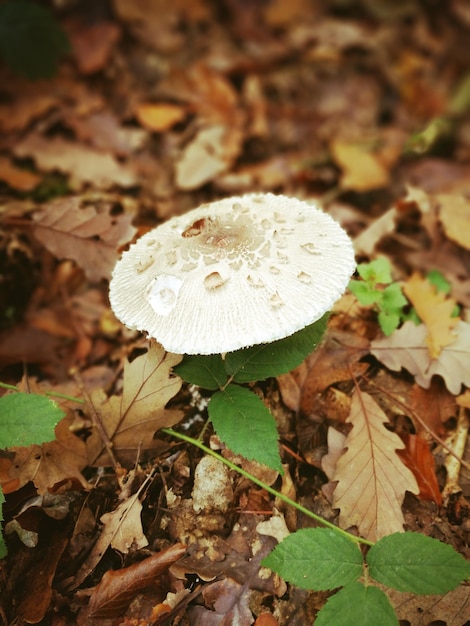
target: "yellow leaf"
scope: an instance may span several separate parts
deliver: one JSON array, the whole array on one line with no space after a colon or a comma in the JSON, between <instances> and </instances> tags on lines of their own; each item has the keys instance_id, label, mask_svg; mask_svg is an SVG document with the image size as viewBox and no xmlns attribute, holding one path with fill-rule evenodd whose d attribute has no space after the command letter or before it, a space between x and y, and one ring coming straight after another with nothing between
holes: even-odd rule
<instances>
[{"instance_id":1,"label":"yellow leaf","mask_svg":"<svg viewBox=\"0 0 470 626\"><path fill-rule=\"evenodd\" d=\"M389 172L387 167L383 163L378 156L371 152L366 145L347 143L337 140L331 144L330 148L334 159L343 172L341 183L341 188L362 192L387 186L389 183Z\"/></svg>"},{"instance_id":2,"label":"yellow leaf","mask_svg":"<svg viewBox=\"0 0 470 626\"><path fill-rule=\"evenodd\" d=\"M427 280L421 277L418 273L414 273L403 286L404 292L414 307L419 317L426 327L427 331L426 342L432 359L438 358L443 348L453 343L456 338L455 327L459 320L455 317L451 317L456 305L456 301L442 292L437 292L436 288Z\"/></svg>"},{"instance_id":3,"label":"yellow leaf","mask_svg":"<svg viewBox=\"0 0 470 626\"><path fill-rule=\"evenodd\" d=\"M339 525L344 528L356 525L362 536L373 542L390 533L403 531L404 520L401 507L406 492L419 493L419 488L413 474L402 462L395 451L404 448L404 444L396 434L385 428L388 418L369 394L355 391L352 398L351 411L347 420L353 427L344 444L347 450L338 460L332 481L338 481L333 494L333 507L340 509Z\"/></svg>"},{"instance_id":4,"label":"yellow leaf","mask_svg":"<svg viewBox=\"0 0 470 626\"><path fill-rule=\"evenodd\" d=\"M437 196L440 206L439 217L447 237L466 249L470 250L470 202L462 196L450 194L442 194Z\"/></svg>"}]
</instances>

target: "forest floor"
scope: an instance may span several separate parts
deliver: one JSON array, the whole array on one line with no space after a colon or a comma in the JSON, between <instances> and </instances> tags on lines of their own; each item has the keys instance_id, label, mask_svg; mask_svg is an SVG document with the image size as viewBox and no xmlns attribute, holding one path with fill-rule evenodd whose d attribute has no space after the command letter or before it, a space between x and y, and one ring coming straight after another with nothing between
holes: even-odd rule
<instances>
[{"instance_id":1,"label":"forest floor","mask_svg":"<svg viewBox=\"0 0 470 626\"><path fill-rule=\"evenodd\" d=\"M300 626L311 625L330 593L301 590L260 569L260 556L274 547L276 533L259 525L279 516L289 531L314 525L305 515L294 512L261 488L230 471L221 488L229 502L221 509L194 510L194 472L203 455L199 449L158 433L158 419L148 422L137 409L122 429L121 389L140 381L148 343L143 334L127 329L111 314L107 289L113 266L129 243L154 227L205 202L255 191L279 193L318 202L352 237L358 264L387 259L392 278L422 320L421 328L401 319L399 329L385 336L374 304L361 305L349 290L336 305L323 343L297 370L255 386L277 420L285 476L239 458L237 462L308 509L349 530L377 539L379 524L389 523L439 539L470 559L470 444L467 438L470 374L470 11L466 0L422 1L211 0L93 0L58 4L52 13L69 37L71 48L50 79L29 80L0 65L0 382L28 392L51 393L66 415L56 427L54 442L9 448L0 458L5 538L9 553L0 564L0 617L5 624L133 624ZM381 467L398 497L382 519L370 518L367 501L360 497L354 519L333 505L335 483L365 493L369 488L360 472L335 466L344 448L364 456L351 424L351 406L359 393L365 420L388 421L388 430L400 438L400 455ZM391 594L401 624L462 626L470 623L469 587L465 584L441 597ZM173 386L159 407L164 423L197 437L204 427L208 393L183 384L165 370L155 382L159 390L170 380ZM216 449L229 455L208 426L203 437ZM388 496L375 485L372 496L378 512ZM415 478L405 481L397 468L405 463ZM104 591L98 582L113 570Z\"/></svg>"}]
</instances>

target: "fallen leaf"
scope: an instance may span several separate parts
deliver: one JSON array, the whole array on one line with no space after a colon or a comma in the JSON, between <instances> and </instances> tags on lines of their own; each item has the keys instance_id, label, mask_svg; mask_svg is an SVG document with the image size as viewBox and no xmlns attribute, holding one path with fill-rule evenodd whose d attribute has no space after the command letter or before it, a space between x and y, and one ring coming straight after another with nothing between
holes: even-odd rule
<instances>
[{"instance_id":1,"label":"fallen leaf","mask_svg":"<svg viewBox=\"0 0 470 626\"><path fill-rule=\"evenodd\" d=\"M377 339L371 342L371 353L388 368L394 371L404 368L412 374L419 385L428 390L433 375L439 375L444 379L446 386L450 393L456 395L460 393L462 384L470 387L470 323L459 321L455 328L456 337L453 343L443 348L438 359L432 359L426 342L427 338L427 330L424 324L417 326L412 321L407 321L402 327L394 332L390 337Z\"/></svg>"},{"instance_id":2,"label":"fallen leaf","mask_svg":"<svg viewBox=\"0 0 470 626\"><path fill-rule=\"evenodd\" d=\"M338 460L332 480L337 482L333 495L332 507L340 509L339 523L342 528L357 527L361 535L372 542L391 533L403 531L404 520L401 507L406 491L418 493L419 489L415 478L398 457L396 450L404 449L404 444L396 434L384 427L389 420L372 397L367 393L356 391L353 395L350 415L347 421L354 426L345 440L346 451Z\"/></svg>"},{"instance_id":3,"label":"fallen leaf","mask_svg":"<svg viewBox=\"0 0 470 626\"><path fill-rule=\"evenodd\" d=\"M364 145L348 143L338 139L331 143L330 148L335 161L343 171L341 179L341 188L361 192L388 186L390 176L388 169L381 161L378 156L371 152L368 146Z\"/></svg>"},{"instance_id":4,"label":"fallen leaf","mask_svg":"<svg viewBox=\"0 0 470 626\"><path fill-rule=\"evenodd\" d=\"M442 292L436 290L435 286L415 272L403 285L403 291L413 305L421 321L426 325L427 333L426 341L432 359L438 358L442 349L454 342L456 337L455 328L459 321L458 317L451 317L456 305L456 301Z\"/></svg>"},{"instance_id":5,"label":"fallen leaf","mask_svg":"<svg viewBox=\"0 0 470 626\"><path fill-rule=\"evenodd\" d=\"M419 487L419 495L421 499L430 500L434 501L437 505L442 505L442 497L437 480L435 469L435 462L428 443L424 438L417 435L406 433L402 433L401 438L405 444L405 448L398 451L398 455L409 469L413 472Z\"/></svg>"},{"instance_id":6,"label":"fallen leaf","mask_svg":"<svg viewBox=\"0 0 470 626\"><path fill-rule=\"evenodd\" d=\"M114 571L107 571L103 576L101 581L95 588L90 598L89 609L89 618L109 618L120 616L136 594L154 583L156 578L162 574L175 562L183 556L187 549L184 544L176 544L131 566Z\"/></svg>"},{"instance_id":7,"label":"fallen leaf","mask_svg":"<svg viewBox=\"0 0 470 626\"><path fill-rule=\"evenodd\" d=\"M55 485L68 479L75 479L87 490L89 486L81 471L87 464L85 443L71 432L70 428L73 422L73 417L67 416L59 422L55 430L56 440L39 445L25 447L11 448L10 451L14 453L14 459L4 458L0 459L0 482L5 493L16 491L31 481L35 486L39 494L43 495L49 492Z\"/></svg>"},{"instance_id":8,"label":"fallen leaf","mask_svg":"<svg viewBox=\"0 0 470 626\"><path fill-rule=\"evenodd\" d=\"M187 114L186 108L180 105L169 103L140 103L136 109L136 116L140 124L146 129L157 132L162 132L168 130L178 123L184 120Z\"/></svg>"},{"instance_id":9,"label":"fallen leaf","mask_svg":"<svg viewBox=\"0 0 470 626\"><path fill-rule=\"evenodd\" d=\"M193 626L219 626L222 624L235 624L238 626L251 626L253 623L253 616L249 606L249 596L246 585L242 585L230 578L225 578L222 580L214 582L205 586L202 593L207 604L214 607L213 611L200 606L195 606L190 608L187 614Z\"/></svg>"},{"instance_id":10,"label":"fallen leaf","mask_svg":"<svg viewBox=\"0 0 470 626\"><path fill-rule=\"evenodd\" d=\"M83 206L82 200L76 196L71 198L59 199L49 204L45 210L37 212L33 215L34 222L33 231L36 238L51 252L59 259L72 259L83 269L90 280L97 281L103 278L108 279L118 258L118 247L132 239L136 230L131 224L131 216L127 215L112 216L112 207L106 203L102 206Z\"/></svg>"},{"instance_id":11,"label":"fallen leaf","mask_svg":"<svg viewBox=\"0 0 470 626\"><path fill-rule=\"evenodd\" d=\"M194 189L212 180L227 170L234 162L242 149L243 133L235 127L220 125L205 127L198 132L194 139L186 146L181 157L176 164L176 183L179 189L186 190Z\"/></svg>"},{"instance_id":12,"label":"fallen leaf","mask_svg":"<svg viewBox=\"0 0 470 626\"><path fill-rule=\"evenodd\" d=\"M468 624L468 618L470 614L470 598L467 585L462 585L444 595L419 595L408 593L404 593L387 588L385 591L395 609L398 619L413 626L429 626L433 624L444 624L448 626L460 626Z\"/></svg>"},{"instance_id":13,"label":"fallen leaf","mask_svg":"<svg viewBox=\"0 0 470 626\"><path fill-rule=\"evenodd\" d=\"M95 427L86 442L90 464L95 466L110 465L110 460L105 443L111 446L113 453L117 458L133 462L140 451L148 449L155 445L154 440L154 433L164 427L170 427L182 419L183 411L164 408L168 401L180 390L182 383L180 378L170 373L172 367L181 361L182 356L168 353L156 342L152 342L147 353L138 357L131 362L126 361L124 367L123 391L121 396L114 395L108 398L102 390L98 389L91 393L86 412L93 416L93 421L100 420L100 428ZM102 434L106 437L107 441L103 443Z\"/></svg>"},{"instance_id":14,"label":"fallen leaf","mask_svg":"<svg viewBox=\"0 0 470 626\"><path fill-rule=\"evenodd\" d=\"M74 58L80 72L86 75L95 73L103 69L108 63L113 53L115 45L120 37L121 31L120 27L116 21L100 21L90 24L88 20L71 19L66 21L64 25L70 40Z\"/></svg>"},{"instance_id":15,"label":"fallen leaf","mask_svg":"<svg viewBox=\"0 0 470 626\"><path fill-rule=\"evenodd\" d=\"M118 162L113 156L98 151L83 145L78 144L59 137L44 137L40 135L31 134L15 145L14 153L18 158L30 157L34 159L38 168L42 170L51 171L56 170L69 175L72 186L80 186L86 183L92 183L95 188L105 188L117 185L124 187L129 187L137 184L137 179L131 168Z\"/></svg>"},{"instance_id":16,"label":"fallen leaf","mask_svg":"<svg viewBox=\"0 0 470 626\"><path fill-rule=\"evenodd\" d=\"M461 195L451 194L440 194L435 197L440 206L439 211L439 218L447 237L469 251L470 249L470 204L468 199Z\"/></svg>"},{"instance_id":17,"label":"fallen leaf","mask_svg":"<svg viewBox=\"0 0 470 626\"><path fill-rule=\"evenodd\" d=\"M32 191L41 181L41 177L34 173L24 169L16 167L7 157L0 156L0 180L8 184L12 188L21 191Z\"/></svg>"}]
</instances>

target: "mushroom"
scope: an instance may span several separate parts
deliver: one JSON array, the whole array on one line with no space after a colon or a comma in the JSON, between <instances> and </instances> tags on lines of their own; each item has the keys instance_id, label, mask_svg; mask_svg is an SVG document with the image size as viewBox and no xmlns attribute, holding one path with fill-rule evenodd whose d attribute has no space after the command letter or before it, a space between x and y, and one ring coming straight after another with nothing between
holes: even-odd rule
<instances>
[{"instance_id":1,"label":"mushroom","mask_svg":"<svg viewBox=\"0 0 470 626\"><path fill-rule=\"evenodd\" d=\"M110 302L115 315L127 326L145 332L160 343L167 351L179 354L212 354L229 352L287 337L319 319L343 293L355 268L354 250L350 238L334 219L314 205L298 199L269 193L256 193L228 198L203 205L181 216L174 217L143 236L125 252L115 267L110 285Z\"/></svg>"}]
</instances>

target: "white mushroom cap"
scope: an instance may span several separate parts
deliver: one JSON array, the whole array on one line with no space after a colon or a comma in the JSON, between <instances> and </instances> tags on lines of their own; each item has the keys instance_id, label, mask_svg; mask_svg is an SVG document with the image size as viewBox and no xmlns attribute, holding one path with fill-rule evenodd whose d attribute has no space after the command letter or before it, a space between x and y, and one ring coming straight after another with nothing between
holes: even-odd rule
<instances>
[{"instance_id":1,"label":"white mushroom cap","mask_svg":"<svg viewBox=\"0 0 470 626\"><path fill-rule=\"evenodd\" d=\"M110 300L113 311L125 325L145 332L162 344L167 351L179 354L211 354L228 352L286 337L319 319L343 293L355 268L354 253L352 243L345 231L328 215L312 204L290 197L260 193L225 199L204 205L181 216L172 218L143 236L125 252L115 267L110 285Z\"/></svg>"}]
</instances>

